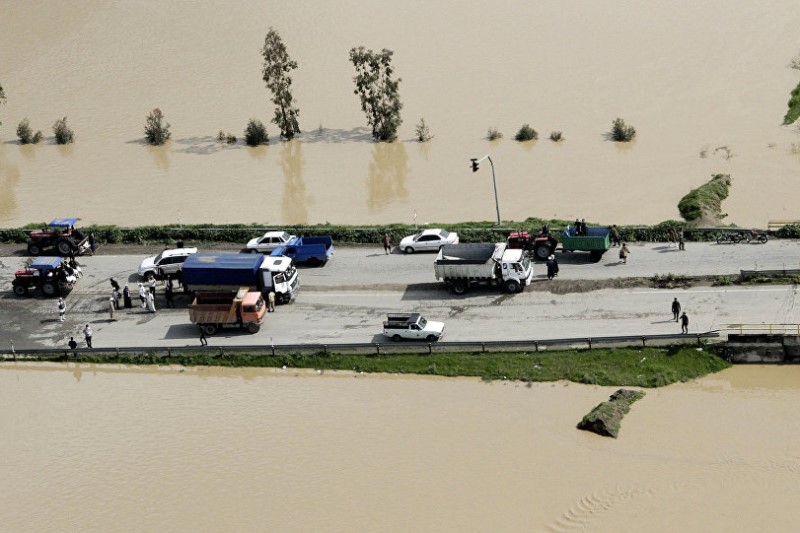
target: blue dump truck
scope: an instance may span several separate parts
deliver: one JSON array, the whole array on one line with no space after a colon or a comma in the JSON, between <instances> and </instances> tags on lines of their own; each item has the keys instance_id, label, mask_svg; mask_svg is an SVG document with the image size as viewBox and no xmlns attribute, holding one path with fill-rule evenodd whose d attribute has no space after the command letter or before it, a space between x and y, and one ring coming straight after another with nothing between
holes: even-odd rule
<instances>
[{"instance_id":1,"label":"blue dump truck","mask_svg":"<svg viewBox=\"0 0 800 533\"><path fill-rule=\"evenodd\" d=\"M291 301L299 287L298 273L290 257L270 257L259 254L217 253L197 253L189 256L184 263L182 268L183 284L186 290L210 292L237 292L242 287L258 291L265 295L272 291L276 292L276 302L280 304Z\"/></svg>"},{"instance_id":2,"label":"blue dump truck","mask_svg":"<svg viewBox=\"0 0 800 533\"><path fill-rule=\"evenodd\" d=\"M330 258L334 252L331 236L313 236L311 237L296 237L290 240L284 245L272 251L270 255L274 257L283 256L291 258L297 263L305 263L311 266L317 266L324 265Z\"/></svg>"}]
</instances>

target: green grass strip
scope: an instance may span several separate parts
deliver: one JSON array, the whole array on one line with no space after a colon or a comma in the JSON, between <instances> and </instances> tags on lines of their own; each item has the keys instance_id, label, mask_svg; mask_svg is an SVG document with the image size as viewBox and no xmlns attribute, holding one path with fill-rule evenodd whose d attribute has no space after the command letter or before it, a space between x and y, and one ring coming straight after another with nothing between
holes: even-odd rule
<instances>
[{"instance_id":1,"label":"green grass strip","mask_svg":"<svg viewBox=\"0 0 800 533\"><path fill-rule=\"evenodd\" d=\"M426 355L402 354L375 355L333 354L295 354L281 355L233 353L220 356L215 349L171 355L147 353L120 354L80 352L77 359L70 355L70 361L76 360L82 363L164 365L242 367L279 367L353 371L357 372L413 374L455 377L460 376L479 377L486 380L509 380L535 382L566 380L578 383L617 386L659 387L689 380L728 368L730 364L716 355L712 348L674 347L670 348L631 348L509 353L441 353ZM64 361L63 352L40 357L44 361Z\"/></svg>"}]
</instances>

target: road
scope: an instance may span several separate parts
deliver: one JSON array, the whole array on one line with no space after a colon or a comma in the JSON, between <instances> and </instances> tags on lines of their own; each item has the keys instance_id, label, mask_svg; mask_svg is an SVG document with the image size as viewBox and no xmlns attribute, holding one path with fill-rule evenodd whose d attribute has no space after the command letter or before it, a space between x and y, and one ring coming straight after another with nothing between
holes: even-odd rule
<instances>
[{"instance_id":1,"label":"road","mask_svg":"<svg viewBox=\"0 0 800 533\"><path fill-rule=\"evenodd\" d=\"M532 289L513 296L489 289L477 289L462 297L451 296L433 276L433 254L382 254L378 248L339 247L329 264L321 268L300 268L301 288L296 301L268 315L265 327L254 336L231 328L210 339L211 345L225 345L358 342L386 342L380 334L382 318L387 311L414 310L447 324L446 340L472 341L672 333L681 331L671 318L670 303L677 296L690 318L691 333L715 329L729 323L800 323L795 303L795 286L726 287L696 287L688 289L607 289L584 292L570 292L582 279L602 280L672 273L676 275L735 275L741 269L800 268L800 243L793 241L771 241L765 245L687 243L684 253L663 244L632 245L628 265L619 264L614 248L599 263L589 264L584 253L559 254L561 270L556 282L546 282L542 264L535 267L537 280ZM14 271L24 266L23 256L0 257L0 345L6 349L12 339L16 348L64 347L71 336L82 342L80 331L87 322L93 326L95 346L182 346L198 344L197 328L188 322L189 295L176 296L177 309L161 309L153 315L138 308L119 311L114 322L108 320L109 277L135 287L137 266L144 255L99 255L80 259L85 275L67 298L67 321L59 323L55 300L40 297L18 298L10 291ZM159 304L163 304L163 289L159 288Z\"/></svg>"}]
</instances>

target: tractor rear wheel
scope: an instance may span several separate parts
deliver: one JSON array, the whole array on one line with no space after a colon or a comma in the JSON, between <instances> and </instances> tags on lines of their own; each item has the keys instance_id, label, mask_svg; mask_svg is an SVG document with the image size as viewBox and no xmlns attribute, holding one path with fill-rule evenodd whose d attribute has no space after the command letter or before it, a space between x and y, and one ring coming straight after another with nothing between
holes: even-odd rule
<instances>
[{"instance_id":1,"label":"tractor rear wheel","mask_svg":"<svg viewBox=\"0 0 800 533\"><path fill-rule=\"evenodd\" d=\"M66 240L60 240L57 245L58 252L63 256L68 256L73 250L72 245Z\"/></svg>"},{"instance_id":2,"label":"tractor rear wheel","mask_svg":"<svg viewBox=\"0 0 800 533\"><path fill-rule=\"evenodd\" d=\"M47 296L54 296L58 293L58 289L57 285L53 282L48 281L42 284L41 289L43 294Z\"/></svg>"},{"instance_id":3,"label":"tractor rear wheel","mask_svg":"<svg viewBox=\"0 0 800 533\"><path fill-rule=\"evenodd\" d=\"M549 245L545 244L537 244L534 250L534 254L537 259L542 261L546 260L553 251Z\"/></svg>"},{"instance_id":4,"label":"tractor rear wheel","mask_svg":"<svg viewBox=\"0 0 800 533\"><path fill-rule=\"evenodd\" d=\"M25 296L27 293L27 287L21 284L14 284L13 287L13 292L18 296Z\"/></svg>"}]
</instances>

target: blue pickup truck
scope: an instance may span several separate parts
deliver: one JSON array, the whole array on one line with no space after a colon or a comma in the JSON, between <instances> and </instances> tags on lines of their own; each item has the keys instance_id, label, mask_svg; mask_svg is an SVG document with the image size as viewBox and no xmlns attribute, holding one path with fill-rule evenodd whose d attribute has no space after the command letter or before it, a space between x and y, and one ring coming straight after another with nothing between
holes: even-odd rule
<instances>
[{"instance_id":1,"label":"blue pickup truck","mask_svg":"<svg viewBox=\"0 0 800 533\"><path fill-rule=\"evenodd\" d=\"M313 236L311 237L295 237L289 240L285 245L275 249L271 252L270 256L284 256L292 258L297 263L304 263L310 266L317 266L324 265L330 258L334 251L331 236Z\"/></svg>"}]
</instances>

